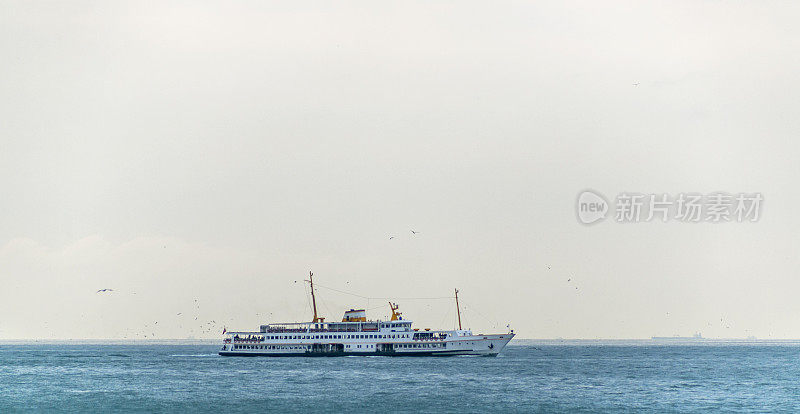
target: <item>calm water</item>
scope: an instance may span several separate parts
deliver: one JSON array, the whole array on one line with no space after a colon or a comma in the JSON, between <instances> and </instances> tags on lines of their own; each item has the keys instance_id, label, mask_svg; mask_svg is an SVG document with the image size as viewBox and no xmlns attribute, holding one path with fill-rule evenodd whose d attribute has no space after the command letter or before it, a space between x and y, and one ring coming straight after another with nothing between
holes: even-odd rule
<instances>
[{"instance_id":1,"label":"calm water","mask_svg":"<svg viewBox=\"0 0 800 414\"><path fill-rule=\"evenodd\" d=\"M501 411L560 411L564 412L663 411L705 412L711 410L800 412L800 345L701 345L697 346L617 345L563 345L509 346L500 357L402 358L372 357L319 358L225 358L216 356L217 345L40 345L0 344L0 412L37 410L90 411L221 411L251 412L267 409L283 411L402 411L406 412Z\"/></svg>"}]
</instances>

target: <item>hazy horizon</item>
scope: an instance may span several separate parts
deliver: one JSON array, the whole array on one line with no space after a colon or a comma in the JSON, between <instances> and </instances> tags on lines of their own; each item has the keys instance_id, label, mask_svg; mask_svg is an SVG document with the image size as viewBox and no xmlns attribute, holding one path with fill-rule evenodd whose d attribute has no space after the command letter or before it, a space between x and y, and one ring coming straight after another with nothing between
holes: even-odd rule
<instances>
[{"instance_id":1,"label":"hazy horizon","mask_svg":"<svg viewBox=\"0 0 800 414\"><path fill-rule=\"evenodd\" d=\"M458 287L464 326L483 333L513 328L520 338L645 338L671 335L767 339L800 338L796 244L800 241L800 195L792 189L800 177L800 120L796 92L800 86L800 5L791 3L645 2L349 2L335 5L322 2L11 2L0 4L0 51L6 58L0 68L0 298L0 339L220 337L221 330L256 330L261 323L311 320L305 277L314 270L320 314L334 322L349 308L365 308L372 319L388 317L390 297L418 328L449 329L456 325L452 290ZM617 193L762 193L765 199L758 222L703 223L659 222L621 224L610 220L587 226L576 221L575 197L588 188L613 198Z\"/></svg>"}]
</instances>

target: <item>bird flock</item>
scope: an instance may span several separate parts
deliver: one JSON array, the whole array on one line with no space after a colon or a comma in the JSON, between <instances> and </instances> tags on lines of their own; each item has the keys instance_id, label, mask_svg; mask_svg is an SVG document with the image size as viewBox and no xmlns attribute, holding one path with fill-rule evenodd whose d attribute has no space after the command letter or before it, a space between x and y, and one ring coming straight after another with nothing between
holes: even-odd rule
<instances>
[{"instance_id":1,"label":"bird flock","mask_svg":"<svg viewBox=\"0 0 800 414\"><path fill-rule=\"evenodd\" d=\"M175 325L183 331L185 324L187 327L189 336L192 337L198 335L206 337L212 336L216 333L220 333L225 329L225 325L219 323L215 320L211 319L205 320L200 316L200 305L198 299L193 299L192 306L194 310L187 316L185 311L177 312L174 319L170 321L167 325ZM141 324L139 327L130 327L125 330L122 336L123 339L154 339L158 337L157 328L160 322L156 320ZM113 292L120 293L111 288L105 288L96 290L95 294L109 295ZM130 292L131 295L135 295L135 292Z\"/></svg>"}]
</instances>

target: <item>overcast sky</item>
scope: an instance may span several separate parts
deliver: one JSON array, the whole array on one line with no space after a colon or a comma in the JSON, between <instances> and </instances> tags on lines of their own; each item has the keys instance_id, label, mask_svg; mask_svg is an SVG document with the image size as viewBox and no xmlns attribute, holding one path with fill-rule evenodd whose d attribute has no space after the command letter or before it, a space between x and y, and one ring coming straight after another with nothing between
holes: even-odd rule
<instances>
[{"instance_id":1,"label":"overcast sky","mask_svg":"<svg viewBox=\"0 0 800 414\"><path fill-rule=\"evenodd\" d=\"M310 320L304 277L313 269L318 284L360 296L319 288L320 312L332 321L352 307L364 307L374 319L390 314L384 296L397 298L403 312L420 327L453 328L456 307L448 298L459 287L465 328L504 332L508 323L524 338L633 338L701 332L708 337L800 338L799 169L800 7L791 2L370 2L62 2L4 1L0 11L0 339L31 338L218 337L222 328L245 330L270 321ZM612 199L617 193L760 192L764 197L760 221L753 223L617 223L610 219L587 227L575 219L577 193L589 187Z\"/></svg>"}]
</instances>

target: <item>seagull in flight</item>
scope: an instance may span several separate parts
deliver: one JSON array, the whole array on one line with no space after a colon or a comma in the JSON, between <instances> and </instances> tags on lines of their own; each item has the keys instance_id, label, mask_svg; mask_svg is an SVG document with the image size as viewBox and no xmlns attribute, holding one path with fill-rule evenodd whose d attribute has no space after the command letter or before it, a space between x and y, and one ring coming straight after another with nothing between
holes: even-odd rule
<instances>
[{"instance_id":1,"label":"seagull in flight","mask_svg":"<svg viewBox=\"0 0 800 414\"><path fill-rule=\"evenodd\" d=\"M96 291L96 293L107 292L112 292L113 290L114 289L104 288L106 289L101 289Z\"/></svg>"},{"instance_id":2,"label":"seagull in flight","mask_svg":"<svg viewBox=\"0 0 800 414\"><path fill-rule=\"evenodd\" d=\"M416 234L415 235L419 233L420 233L420 232L412 230L411 229L412 234Z\"/></svg>"},{"instance_id":3,"label":"seagull in flight","mask_svg":"<svg viewBox=\"0 0 800 414\"><path fill-rule=\"evenodd\" d=\"M394 239L396 237L394 236L390 236L389 239L390 240Z\"/></svg>"}]
</instances>

